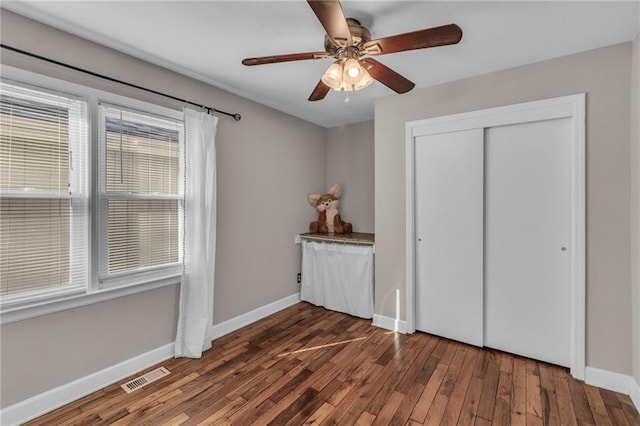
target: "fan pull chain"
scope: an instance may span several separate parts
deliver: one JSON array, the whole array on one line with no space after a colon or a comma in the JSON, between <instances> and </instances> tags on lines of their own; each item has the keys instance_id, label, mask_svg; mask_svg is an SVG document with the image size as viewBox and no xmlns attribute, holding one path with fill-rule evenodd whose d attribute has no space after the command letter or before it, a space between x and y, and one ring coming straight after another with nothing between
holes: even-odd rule
<instances>
[{"instance_id":1,"label":"fan pull chain","mask_svg":"<svg viewBox=\"0 0 640 426\"><path fill-rule=\"evenodd\" d=\"M346 103L350 102L349 93L348 91L345 91L345 98L344 102ZM352 84L352 91L355 91L355 84Z\"/></svg>"}]
</instances>

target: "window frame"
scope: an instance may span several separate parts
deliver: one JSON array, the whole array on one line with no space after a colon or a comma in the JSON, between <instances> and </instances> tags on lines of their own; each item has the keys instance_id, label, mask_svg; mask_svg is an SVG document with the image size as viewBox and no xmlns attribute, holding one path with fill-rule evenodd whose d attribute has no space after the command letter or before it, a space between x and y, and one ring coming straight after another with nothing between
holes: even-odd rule
<instances>
[{"instance_id":1,"label":"window frame","mask_svg":"<svg viewBox=\"0 0 640 426\"><path fill-rule=\"evenodd\" d=\"M82 251L88 247L88 220L89 204L88 187L89 181L87 173L82 170L87 168L87 149L89 145L88 128L82 129L76 127L79 123L74 120L69 120L68 124L69 128L69 169L68 173L69 187L66 191L41 189L28 191L0 190L0 195L7 198L26 200L30 199L45 200L68 200L71 213L69 217L69 283L63 287L54 287L18 293L5 296L0 306L4 310L85 292L88 258ZM3 76L2 81L26 91L36 91L43 96L27 94L27 100L42 104L58 107L70 106L76 110L71 117L77 117L83 120L80 127L85 127L89 121L88 116L88 104L85 97L48 87L46 88L9 78ZM59 96L71 102L55 100ZM81 241L80 248L74 245ZM50 97L54 99L45 99Z\"/></svg>"},{"instance_id":2,"label":"window frame","mask_svg":"<svg viewBox=\"0 0 640 426\"><path fill-rule=\"evenodd\" d=\"M171 121L176 121L176 118L133 109L127 106L110 103L100 99L98 106L98 127L99 133L97 141L98 151L98 172L97 211L99 227L98 256L104 264L98 264L98 284L100 289L105 289L140 283L150 280L180 275L182 271L184 225L184 179L185 153L184 140L185 134L184 121L181 117L183 125L179 132L179 138L178 142L179 154L178 162L179 166L177 188L179 192L175 195L156 195L140 193L110 192L106 190L106 152L107 146L104 134L106 130L105 123L106 116L102 112L101 107L112 109L120 109L124 112L128 112L145 115L150 118ZM178 261L168 264L147 267L136 270L108 273L108 204L110 200L132 201L136 200L145 201L156 200L160 201L164 200L177 201L178 205Z\"/></svg>"},{"instance_id":3,"label":"window frame","mask_svg":"<svg viewBox=\"0 0 640 426\"><path fill-rule=\"evenodd\" d=\"M89 252L87 256L87 282L85 287L64 293L58 293L50 297L7 304L3 304L0 314L0 325L81 307L87 305L168 286L179 284L182 270L182 257L180 254L180 263L169 271L165 270L163 274L131 274L133 278L110 281L109 285L101 285L99 276L100 266L100 250L99 245L101 240L99 219L100 205L100 182L99 107L100 103L121 106L128 109L184 122L182 109L173 102L159 102L155 104L43 75L6 65L0 63L0 71L3 79L49 91L56 91L83 99L87 102L88 130L88 145L86 149L87 184L86 188L87 206L86 222ZM180 214L180 230L183 225L183 214ZM181 162L185 149L181 148Z\"/></svg>"}]
</instances>

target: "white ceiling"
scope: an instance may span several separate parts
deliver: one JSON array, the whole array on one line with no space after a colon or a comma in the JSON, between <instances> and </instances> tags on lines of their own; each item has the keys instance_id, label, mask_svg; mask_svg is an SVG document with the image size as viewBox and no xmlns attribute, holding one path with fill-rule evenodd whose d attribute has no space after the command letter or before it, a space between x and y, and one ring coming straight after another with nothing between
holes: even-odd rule
<instances>
[{"instance_id":1,"label":"white ceiling","mask_svg":"<svg viewBox=\"0 0 640 426\"><path fill-rule=\"evenodd\" d=\"M399 96L378 82L361 91L350 94L350 102L344 103L345 94L331 91L324 100L310 103L307 99L323 72L331 63L331 59L293 62L249 67L241 65L242 58L323 50L323 28L305 1L146 1L3 1L1 7L204 81L231 92L317 124L327 127L373 119L374 98L388 95ZM422 1L355 1L343 0L345 16L359 19L376 38L452 23L458 24L463 30L463 40L457 45L383 55L376 58L422 87L428 86L631 40L639 33L640 17L638 1L577 2L573 1L539 2L505 1L492 2Z\"/></svg>"}]
</instances>

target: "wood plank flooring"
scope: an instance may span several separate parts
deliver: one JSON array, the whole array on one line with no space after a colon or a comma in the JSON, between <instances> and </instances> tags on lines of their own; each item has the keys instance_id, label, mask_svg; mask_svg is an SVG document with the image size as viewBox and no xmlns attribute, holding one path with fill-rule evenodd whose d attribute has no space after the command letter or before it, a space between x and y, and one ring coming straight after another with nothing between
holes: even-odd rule
<instances>
[{"instance_id":1,"label":"wood plank flooring","mask_svg":"<svg viewBox=\"0 0 640 426\"><path fill-rule=\"evenodd\" d=\"M482 349L422 333L403 335L372 327L369 320L358 319L304 303L300 303L214 341L213 346L200 360L173 359L160 364L172 371L170 375L128 395L116 383L35 420L30 425L211 425L218 424L251 425L603 425L640 425L640 418L629 397L587 385L570 377L566 369L489 349Z\"/></svg>"}]
</instances>

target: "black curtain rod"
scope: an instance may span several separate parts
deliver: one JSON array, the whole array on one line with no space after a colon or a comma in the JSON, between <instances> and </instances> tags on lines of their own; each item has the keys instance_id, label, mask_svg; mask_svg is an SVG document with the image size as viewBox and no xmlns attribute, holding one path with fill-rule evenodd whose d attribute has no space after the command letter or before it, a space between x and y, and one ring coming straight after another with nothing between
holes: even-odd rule
<instances>
[{"instance_id":1,"label":"black curtain rod","mask_svg":"<svg viewBox=\"0 0 640 426\"><path fill-rule=\"evenodd\" d=\"M211 107L196 103L167 94L130 83L107 76L84 69L55 60L0 43L0 47L28 56L77 71L96 77L144 91L165 97L176 101L203 108L209 112L213 111L213 112L226 115L233 118L236 121L240 121L242 116L238 113L234 114Z\"/></svg>"}]
</instances>

